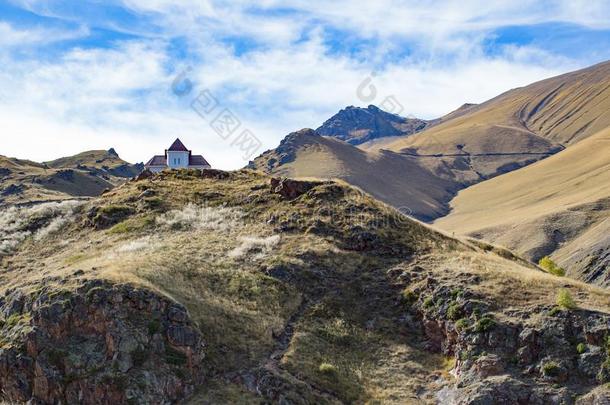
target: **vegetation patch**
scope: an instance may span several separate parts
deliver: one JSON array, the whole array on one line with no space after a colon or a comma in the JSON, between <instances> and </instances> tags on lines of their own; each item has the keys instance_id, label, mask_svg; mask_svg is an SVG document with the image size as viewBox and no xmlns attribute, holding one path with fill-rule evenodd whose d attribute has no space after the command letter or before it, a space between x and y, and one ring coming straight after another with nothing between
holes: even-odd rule
<instances>
[{"instance_id":1,"label":"vegetation patch","mask_svg":"<svg viewBox=\"0 0 610 405\"><path fill-rule=\"evenodd\" d=\"M487 316L486 316L476 321L476 322L474 326L474 331L478 333L483 333L488 331L492 329L496 324L495 320Z\"/></svg>"},{"instance_id":2,"label":"vegetation patch","mask_svg":"<svg viewBox=\"0 0 610 405\"><path fill-rule=\"evenodd\" d=\"M549 256L546 256L539 260L539 266L543 269L549 273L560 277L565 276L566 272L563 268L559 267Z\"/></svg>"},{"instance_id":3,"label":"vegetation patch","mask_svg":"<svg viewBox=\"0 0 610 405\"><path fill-rule=\"evenodd\" d=\"M575 309L578 307L577 306L571 295L569 291L565 289L560 289L557 294L556 301L557 305L562 308L569 310Z\"/></svg>"},{"instance_id":4,"label":"vegetation patch","mask_svg":"<svg viewBox=\"0 0 610 405\"><path fill-rule=\"evenodd\" d=\"M559 376L561 369L559 365L555 362L554 361L551 361L544 363L541 368L541 370L544 376L552 377L556 377Z\"/></svg>"},{"instance_id":5,"label":"vegetation patch","mask_svg":"<svg viewBox=\"0 0 610 405\"><path fill-rule=\"evenodd\" d=\"M130 218L113 226L108 232L111 234L126 234L130 233L141 232L155 225L155 220L153 216L149 215L145 215L134 218Z\"/></svg>"}]
</instances>

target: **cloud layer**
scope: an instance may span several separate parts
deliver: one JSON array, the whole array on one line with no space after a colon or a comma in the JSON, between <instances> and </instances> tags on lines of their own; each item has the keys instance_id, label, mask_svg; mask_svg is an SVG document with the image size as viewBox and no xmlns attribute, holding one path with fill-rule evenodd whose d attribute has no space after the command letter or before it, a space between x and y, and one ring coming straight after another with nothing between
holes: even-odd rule
<instances>
[{"instance_id":1,"label":"cloud layer","mask_svg":"<svg viewBox=\"0 0 610 405\"><path fill-rule=\"evenodd\" d=\"M402 1L382 0L374 2L339 1L201 1L129 0L100 3L21 0L0 8L0 154L43 160L95 148L115 147L126 160L141 161L163 150L178 135L192 149L203 154L215 167L234 168L244 166L243 152L221 137L189 106L193 98L207 88L219 102L219 110L226 107L242 122L241 130L247 128L261 140L261 150L274 147L286 133L305 127L315 127L345 105L367 105L355 94L362 81L371 76L379 95L371 103L378 103L391 94L404 106L404 113L424 118L439 117L466 102L481 102L511 88L607 59L610 40L610 5L605 1L528 1L516 2L450 1ZM172 84L183 71L193 87L190 93L179 96L172 91ZM573 41L564 41L568 30ZM588 46L590 57L581 57Z\"/></svg>"}]
</instances>

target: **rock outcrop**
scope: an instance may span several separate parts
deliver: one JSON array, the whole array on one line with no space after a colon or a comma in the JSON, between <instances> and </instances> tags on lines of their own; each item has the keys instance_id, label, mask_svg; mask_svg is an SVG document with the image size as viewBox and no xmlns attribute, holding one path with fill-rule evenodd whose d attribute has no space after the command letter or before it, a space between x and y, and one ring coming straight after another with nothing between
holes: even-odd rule
<instances>
[{"instance_id":1,"label":"rock outcrop","mask_svg":"<svg viewBox=\"0 0 610 405\"><path fill-rule=\"evenodd\" d=\"M3 320L0 332L0 389L2 399L12 402L55 403L127 403L160 404L178 401L191 394L196 384L202 381L203 343L199 332L193 325L185 308L158 294L126 285L114 285L101 281L90 281L73 291L62 293L46 288L28 295L18 290L0 298L0 308Z\"/></svg>"},{"instance_id":2,"label":"rock outcrop","mask_svg":"<svg viewBox=\"0 0 610 405\"><path fill-rule=\"evenodd\" d=\"M373 105L371 105L366 108L362 108L350 106L340 111L324 123L317 131L320 135L334 137L354 145L358 145L368 141L383 137L400 136L410 135L422 131L433 123L432 122L414 118L405 118L384 111Z\"/></svg>"},{"instance_id":3,"label":"rock outcrop","mask_svg":"<svg viewBox=\"0 0 610 405\"><path fill-rule=\"evenodd\" d=\"M522 404L573 403L573 392L566 387L593 387L610 381L610 344L608 337L610 330L610 316L587 310L561 310L557 307L545 306L509 311L495 307L482 296L472 291L467 285L479 284L480 279L475 278L449 281L431 277L419 271L419 267L415 266L399 276L402 282L409 286L410 310L428 340L427 345L429 350L436 351L455 358L455 366L452 372L457 378L455 389L455 404L482 404L501 403Z\"/></svg>"}]
</instances>

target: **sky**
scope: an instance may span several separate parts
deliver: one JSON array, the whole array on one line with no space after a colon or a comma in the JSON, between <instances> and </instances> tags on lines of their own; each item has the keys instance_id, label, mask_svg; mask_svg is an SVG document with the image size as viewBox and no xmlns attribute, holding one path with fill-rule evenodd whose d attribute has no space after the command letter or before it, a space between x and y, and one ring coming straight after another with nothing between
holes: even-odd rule
<instances>
[{"instance_id":1,"label":"sky","mask_svg":"<svg viewBox=\"0 0 610 405\"><path fill-rule=\"evenodd\" d=\"M127 162L145 162L155 154L161 154L178 136L194 153L203 154L213 167L228 169L242 168L250 158L276 146L286 134L302 128L316 128L345 106L383 105L388 111L426 119L439 117L466 103L480 103L507 90L610 59L610 0L509 0L378 0L374 1L268 0L184 0L179 2L166 0L0 0L0 155L46 161L86 150L114 148Z\"/></svg>"}]
</instances>

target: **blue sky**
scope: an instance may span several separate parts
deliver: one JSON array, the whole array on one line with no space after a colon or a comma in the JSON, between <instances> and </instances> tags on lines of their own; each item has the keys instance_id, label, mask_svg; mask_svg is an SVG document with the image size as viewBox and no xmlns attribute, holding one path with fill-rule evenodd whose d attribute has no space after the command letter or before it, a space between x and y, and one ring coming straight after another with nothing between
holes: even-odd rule
<instances>
[{"instance_id":1,"label":"blue sky","mask_svg":"<svg viewBox=\"0 0 610 405\"><path fill-rule=\"evenodd\" d=\"M402 114L426 118L439 117L466 102L481 102L511 88L610 59L610 1L435 1L378 0L374 2L301 0L227 1L112 0L106 1L0 0L0 154L44 161L88 149L115 147L127 161L144 161L179 137L193 150L203 154L216 168L242 168L252 150L242 151L234 141L245 130L261 142L259 152L276 146L285 134L304 127L316 127L346 105L367 105L357 95L358 86L375 72L372 83L379 92L373 103L381 103L386 96L394 96L404 108ZM201 117L191 109L192 100L205 90L219 104L213 114L228 109L241 125L229 136L217 133L209 123L214 117ZM180 76L189 81L191 92L176 95L171 84Z\"/></svg>"}]
</instances>

